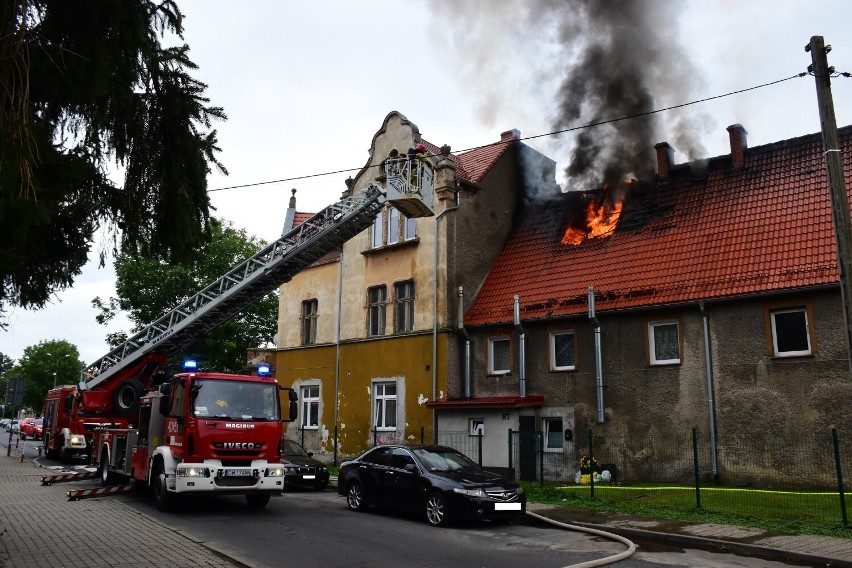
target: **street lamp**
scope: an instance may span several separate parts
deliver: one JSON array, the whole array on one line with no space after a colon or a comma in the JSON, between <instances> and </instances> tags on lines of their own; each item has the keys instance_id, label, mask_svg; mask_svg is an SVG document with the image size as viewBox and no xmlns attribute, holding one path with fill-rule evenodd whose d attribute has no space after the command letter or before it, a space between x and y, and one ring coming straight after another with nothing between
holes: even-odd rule
<instances>
[{"instance_id":1,"label":"street lamp","mask_svg":"<svg viewBox=\"0 0 852 568\"><path fill-rule=\"evenodd\" d=\"M69 353L55 359L55 365L53 375L53 388L56 388L57 374L59 361L72 355ZM52 357L52 353L46 353L47 355Z\"/></svg>"}]
</instances>

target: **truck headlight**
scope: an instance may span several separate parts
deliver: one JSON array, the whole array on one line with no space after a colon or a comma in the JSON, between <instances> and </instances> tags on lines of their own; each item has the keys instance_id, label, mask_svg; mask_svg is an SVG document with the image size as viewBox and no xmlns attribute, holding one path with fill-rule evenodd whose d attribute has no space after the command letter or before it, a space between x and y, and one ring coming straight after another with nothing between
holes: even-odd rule
<instances>
[{"instance_id":1,"label":"truck headlight","mask_svg":"<svg viewBox=\"0 0 852 568\"><path fill-rule=\"evenodd\" d=\"M78 435L73 435L71 436L70 437L70 444L75 445L84 444L86 439L82 436Z\"/></svg>"},{"instance_id":2,"label":"truck headlight","mask_svg":"<svg viewBox=\"0 0 852 568\"><path fill-rule=\"evenodd\" d=\"M192 466L188 467L178 467L176 473L178 477L210 477L210 471L208 468L200 466Z\"/></svg>"},{"instance_id":3,"label":"truck headlight","mask_svg":"<svg viewBox=\"0 0 852 568\"><path fill-rule=\"evenodd\" d=\"M283 466L275 466L273 467L267 467L265 475L267 477L283 477L285 471Z\"/></svg>"}]
</instances>

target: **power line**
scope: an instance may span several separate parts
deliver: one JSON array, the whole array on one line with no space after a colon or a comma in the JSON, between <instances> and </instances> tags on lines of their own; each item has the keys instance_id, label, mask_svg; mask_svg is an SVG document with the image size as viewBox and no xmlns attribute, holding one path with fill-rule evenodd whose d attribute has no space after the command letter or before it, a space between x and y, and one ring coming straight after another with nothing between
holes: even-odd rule
<instances>
[{"instance_id":1,"label":"power line","mask_svg":"<svg viewBox=\"0 0 852 568\"><path fill-rule=\"evenodd\" d=\"M520 141L530 140L572 132L580 130L656 114L735 95L758 89L775 85L792 79L805 77L808 73L802 72L795 75L766 83L729 92L724 94L712 96L689 102L658 109L616 118L599 121L565 129L519 138ZM208 190L208 193L218 191L259 186L285 182L295 181L325 176L358 171L363 168L350 168L338 170L253 183L229 186ZM505 141L499 141L492 143L458 150L457 154L483 148L510 143Z\"/></svg>"}]
</instances>

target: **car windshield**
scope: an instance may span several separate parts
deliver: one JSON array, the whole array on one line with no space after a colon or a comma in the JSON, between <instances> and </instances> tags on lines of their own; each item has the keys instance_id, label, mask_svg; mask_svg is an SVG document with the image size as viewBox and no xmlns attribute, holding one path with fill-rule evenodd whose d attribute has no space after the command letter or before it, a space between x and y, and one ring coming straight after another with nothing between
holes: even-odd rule
<instances>
[{"instance_id":1,"label":"car windshield","mask_svg":"<svg viewBox=\"0 0 852 568\"><path fill-rule=\"evenodd\" d=\"M307 457L307 452L297 443L291 440L284 440L285 448L285 456L292 456Z\"/></svg>"},{"instance_id":2,"label":"car windshield","mask_svg":"<svg viewBox=\"0 0 852 568\"><path fill-rule=\"evenodd\" d=\"M414 453L421 461L428 470L432 472L453 471L464 469L479 469L478 465L462 454L450 449L413 449Z\"/></svg>"},{"instance_id":3,"label":"car windshield","mask_svg":"<svg viewBox=\"0 0 852 568\"><path fill-rule=\"evenodd\" d=\"M193 413L195 417L240 421L278 421L280 416L277 385L268 383L214 379L198 379L192 384Z\"/></svg>"}]
</instances>

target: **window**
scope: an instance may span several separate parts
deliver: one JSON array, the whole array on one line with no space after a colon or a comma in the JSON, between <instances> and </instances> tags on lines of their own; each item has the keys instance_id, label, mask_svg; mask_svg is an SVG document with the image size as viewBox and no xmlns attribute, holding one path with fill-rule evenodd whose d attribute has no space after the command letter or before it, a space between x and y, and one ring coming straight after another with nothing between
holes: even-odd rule
<instances>
[{"instance_id":1,"label":"window","mask_svg":"<svg viewBox=\"0 0 852 568\"><path fill-rule=\"evenodd\" d=\"M479 436L484 435L484 418L471 418L469 421L469 429L470 435L475 436Z\"/></svg>"},{"instance_id":2,"label":"window","mask_svg":"<svg viewBox=\"0 0 852 568\"><path fill-rule=\"evenodd\" d=\"M316 343L317 327L318 300L307 300L302 302L302 345L311 345Z\"/></svg>"},{"instance_id":3,"label":"window","mask_svg":"<svg viewBox=\"0 0 852 568\"><path fill-rule=\"evenodd\" d=\"M387 383L374 383L374 425L377 430L395 430L397 425L397 385L392 381Z\"/></svg>"},{"instance_id":4,"label":"window","mask_svg":"<svg viewBox=\"0 0 852 568\"><path fill-rule=\"evenodd\" d=\"M371 238L371 242L372 248L377 248L383 246L383 214L380 210L376 217L372 227Z\"/></svg>"},{"instance_id":5,"label":"window","mask_svg":"<svg viewBox=\"0 0 852 568\"><path fill-rule=\"evenodd\" d=\"M811 355L812 352L807 309L803 307L771 310L770 313L774 356L785 357Z\"/></svg>"},{"instance_id":6,"label":"window","mask_svg":"<svg viewBox=\"0 0 852 568\"><path fill-rule=\"evenodd\" d=\"M510 372L511 358L510 343L508 337L493 337L489 338L488 349L488 356L489 374L506 374Z\"/></svg>"},{"instance_id":7,"label":"window","mask_svg":"<svg viewBox=\"0 0 852 568\"><path fill-rule=\"evenodd\" d=\"M372 287L368 289L368 336L380 336L385 334L386 310L386 285Z\"/></svg>"},{"instance_id":8,"label":"window","mask_svg":"<svg viewBox=\"0 0 852 568\"><path fill-rule=\"evenodd\" d=\"M397 243L399 241L400 229L400 213L398 209L390 207L388 211L388 234L387 243L388 245Z\"/></svg>"},{"instance_id":9,"label":"window","mask_svg":"<svg viewBox=\"0 0 852 568\"><path fill-rule=\"evenodd\" d=\"M679 328L677 320L665 320L665 321L648 322L648 331L650 362L651 365L679 364L681 362L680 351Z\"/></svg>"},{"instance_id":10,"label":"window","mask_svg":"<svg viewBox=\"0 0 852 568\"><path fill-rule=\"evenodd\" d=\"M304 429L318 429L319 401L319 394L320 388L317 384L316 386L308 386L302 387L301 392L302 411L301 414L301 424Z\"/></svg>"},{"instance_id":11,"label":"window","mask_svg":"<svg viewBox=\"0 0 852 568\"><path fill-rule=\"evenodd\" d=\"M413 280L394 284L395 298L395 320L394 331L398 333L413 331L414 327L414 312L415 286Z\"/></svg>"},{"instance_id":12,"label":"window","mask_svg":"<svg viewBox=\"0 0 852 568\"><path fill-rule=\"evenodd\" d=\"M563 421L561 417L557 418L543 418L544 444L544 451L561 451L563 448Z\"/></svg>"},{"instance_id":13,"label":"window","mask_svg":"<svg viewBox=\"0 0 852 568\"><path fill-rule=\"evenodd\" d=\"M575 370L575 350L574 331L572 330L550 332L550 369L556 371L571 370Z\"/></svg>"}]
</instances>

